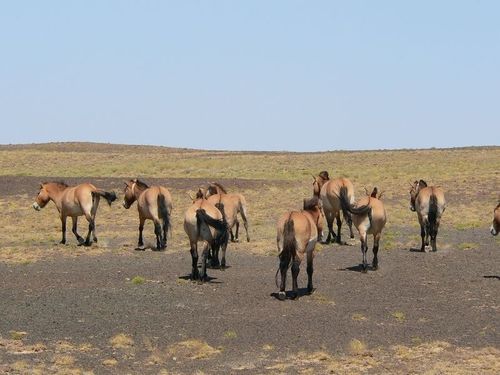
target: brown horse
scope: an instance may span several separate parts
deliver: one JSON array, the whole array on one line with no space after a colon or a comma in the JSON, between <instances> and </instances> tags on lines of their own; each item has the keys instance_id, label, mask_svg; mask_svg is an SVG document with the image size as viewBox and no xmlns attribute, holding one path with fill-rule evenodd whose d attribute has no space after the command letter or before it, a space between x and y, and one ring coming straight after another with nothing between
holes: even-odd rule
<instances>
[{"instance_id":1,"label":"brown horse","mask_svg":"<svg viewBox=\"0 0 500 375\"><path fill-rule=\"evenodd\" d=\"M495 236L500 232L500 202L499 202L494 210L494 215L492 224L490 228L490 233Z\"/></svg>"},{"instance_id":2,"label":"brown horse","mask_svg":"<svg viewBox=\"0 0 500 375\"><path fill-rule=\"evenodd\" d=\"M100 198L101 197L105 198L110 206L116 199L116 194L113 192L109 192L96 188L93 184L86 183L71 187L63 182L45 182L40 185L40 189L35 201L32 206L35 210L40 211L49 201L53 201L59 212L62 225L62 239L59 243L66 244L66 220L68 216L72 218L72 231L76 237L79 245L91 246L90 235L93 234L93 241L97 243L97 238L95 232L95 218ZM85 215L89 225L88 233L85 240L77 233L77 224L78 216Z\"/></svg>"},{"instance_id":3,"label":"brown horse","mask_svg":"<svg viewBox=\"0 0 500 375\"><path fill-rule=\"evenodd\" d=\"M335 242L342 244L341 235L342 220L340 216L342 209L339 198L340 190L343 186L347 189L348 197L351 204L354 204L354 190L352 182L346 178L338 178L331 180L330 179L327 171L323 171L316 177L313 176L313 195L321 199L324 213L327 221L328 231L328 235L324 243ZM352 227L352 219L350 214L347 210L344 214L344 218L349 227L350 233L350 239L354 238ZM336 218L337 224L337 235L333 229L333 223Z\"/></svg>"},{"instance_id":4,"label":"brown horse","mask_svg":"<svg viewBox=\"0 0 500 375\"><path fill-rule=\"evenodd\" d=\"M353 222L359 233L361 243L362 259L362 271L367 272L368 266L367 262L368 240L368 234L372 234L374 239L373 248L373 257L372 266L374 270L378 270L378 252L381 233L386 223L386 212L383 204L380 199L381 193L377 198L377 190L376 186L370 195L362 198L358 201L356 205L351 204L346 187L341 187L339 197L343 211L351 213Z\"/></svg>"},{"instance_id":5,"label":"brown horse","mask_svg":"<svg viewBox=\"0 0 500 375\"><path fill-rule=\"evenodd\" d=\"M231 242L238 242L239 228L238 214L240 214L246 231L247 243L250 239L248 232L248 226L246 200L242 194L227 193L226 189L221 184L213 182L215 183L210 183L206 191L206 197L208 201L217 206L218 203L223 203L227 222L230 230ZM233 233L233 227L236 227L234 235Z\"/></svg>"},{"instance_id":6,"label":"brown horse","mask_svg":"<svg viewBox=\"0 0 500 375\"><path fill-rule=\"evenodd\" d=\"M191 276L193 280L198 279L202 281L207 281L206 264L209 251L209 247L212 248L217 264L218 262L218 253L221 248L222 256L220 264L223 269L226 264L225 256L228 239L228 229L227 224L220 210L205 199L201 188L191 206L187 209L184 219L184 229L189 238L192 261L192 272ZM198 259L198 241L204 241L204 246L201 258L201 274L199 273L197 265Z\"/></svg>"},{"instance_id":7,"label":"brown horse","mask_svg":"<svg viewBox=\"0 0 500 375\"><path fill-rule=\"evenodd\" d=\"M154 224L154 230L156 237L156 250L166 249L167 243L167 236L170 225L170 217L172 209L172 199L169 191L165 188L161 186L149 186L145 183L137 179L125 182L123 206L127 209L136 201L139 215L139 236L137 249L144 250L143 235L143 231L145 220L152 220Z\"/></svg>"},{"instance_id":8,"label":"brown horse","mask_svg":"<svg viewBox=\"0 0 500 375\"><path fill-rule=\"evenodd\" d=\"M281 279L280 290L278 296L279 300L284 300L286 296L285 292L287 271L291 263L293 298L298 297L298 285L297 280L300 269L300 265L306 253L308 282L307 289L310 294L313 290L313 284L312 280L314 251L318 236L322 229L322 224L323 216L321 207L321 203L316 196L308 200L304 199L303 210L299 211L289 211L282 215L277 224L277 244L279 255L279 268L276 274L276 279L280 271Z\"/></svg>"},{"instance_id":9,"label":"brown horse","mask_svg":"<svg viewBox=\"0 0 500 375\"><path fill-rule=\"evenodd\" d=\"M441 217L446 208L446 203L444 193L440 187L428 186L424 180L415 181L410 190L410 209L417 212L418 218L420 224L422 241L421 246L421 251L424 252L429 243L429 235L431 238L431 245L433 252L437 251L436 241Z\"/></svg>"}]
</instances>

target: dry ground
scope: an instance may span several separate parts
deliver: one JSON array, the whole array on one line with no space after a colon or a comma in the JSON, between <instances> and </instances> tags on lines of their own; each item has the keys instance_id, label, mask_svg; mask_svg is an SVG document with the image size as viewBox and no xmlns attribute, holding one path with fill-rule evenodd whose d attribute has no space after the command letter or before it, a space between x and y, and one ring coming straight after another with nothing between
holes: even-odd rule
<instances>
[{"instance_id":1,"label":"dry ground","mask_svg":"<svg viewBox=\"0 0 500 375\"><path fill-rule=\"evenodd\" d=\"M151 147L92 144L46 144L21 146L0 146L0 206L2 210L0 246L0 307L0 371L16 373L106 373L319 373L388 373L499 373L499 239L488 234L492 211L499 194L500 147L445 150L378 151L374 152L276 153L214 152ZM333 176L343 175L352 179L359 197L374 184L383 190L389 220L381 242L380 270L366 275L356 272L360 258L358 241L352 241L353 246L319 245L314 274L316 293L281 303L273 298L276 264L275 220L283 210L300 207L301 200L311 194L312 174L325 169ZM67 246L58 245L60 224L52 203L39 213L30 208L40 181L63 178L71 184L86 180L121 193L124 179L138 176L170 188L174 199L173 232L167 252L135 252L138 220L136 210L101 204L97 220L98 244L88 248L77 247L71 234ZM246 196L250 209L250 243L230 244L228 258L231 267L225 271L209 270L212 282L200 286L186 280L190 262L186 237L182 229L182 215L190 200L185 193L213 179ZM424 254L410 250L419 245L419 231L415 215L408 210L408 183L420 177L445 188L449 202L438 239L439 253ZM148 224L144 235L153 244L152 225Z\"/></svg>"}]
</instances>

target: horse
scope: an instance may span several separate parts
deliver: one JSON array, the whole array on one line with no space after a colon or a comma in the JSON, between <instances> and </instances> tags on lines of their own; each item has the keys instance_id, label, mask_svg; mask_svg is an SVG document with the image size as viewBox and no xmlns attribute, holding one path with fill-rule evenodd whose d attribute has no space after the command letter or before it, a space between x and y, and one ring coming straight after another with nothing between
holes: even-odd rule
<instances>
[{"instance_id":1,"label":"horse","mask_svg":"<svg viewBox=\"0 0 500 375\"><path fill-rule=\"evenodd\" d=\"M429 244L429 235L431 238L431 243L432 251L437 251L436 239L438 232L441 217L446 208L446 203L444 193L440 187L428 186L424 180L416 181L411 185L410 196L410 210L418 213L417 214L421 229L421 237L422 241L421 246L421 251L425 252L426 248Z\"/></svg>"},{"instance_id":2,"label":"horse","mask_svg":"<svg viewBox=\"0 0 500 375\"><path fill-rule=\"evenodd\" d=\"M191 278L194 280L206 281L208 279L206 271L206 262L210 247L214 253L215 259L212 264L218 263L218 253L220 248L223 256L220 263L221 269L225 268L226 263L225 256L228 239L228 227L226 222L224 216L219 209L205 199L203 193L200 188L196 197L191 205L187 210L184 217L184 229L189 239L192 262L192 271ZM197 265L198 259L198 241L203 241L205 242L201 258L201 274L199 273Z\"/></svg>"},{"instance_id":3,"label":"horse","mask_svg":"<svg viewBox=\"0 0 500 375\"><path fill-rule=\"evenodd\" d=\"M208 201L217 206L218 203L223 203L227 222L230 230L231 242L238 242L239 228L238 214L240 214L245 228L247 243L250 239L248 232L248 226L246 200L242 194L227 193L226 189L221 184L213 182L209 184L205 195ZM233 232L233 227L236 227L234 235Z\"/></svg>"},{"instance_id":4,"label":"horse","mask_svg":"<svg viewBox=\"0 0 500 375\"><path fill-rule=\"evenodd\" d=\"M382 193L377 196L378 191L376 187L373 189L372 193L360 199L355 205L351 204L347 187L340 187L339 198L344 215L348 212L351 214L354 225L358 231L361 243L362 259L362 271L366 274L368 267L367 261L368 241L368 234L372 234L374 239L373 246L373 257L372 266L373 270L378 270L378 252L381 233L386 223L386 212L383 204L380 198Z\"/></svg>"},{"instance_id":5,"label":"horse","mask_svg":"<svg viewBox=\"0 0 500 375\"><path fill-rule=\"evenodd\" d=\"M346 178L338 178L331 180L330 179L327 171L322 171L317 177L313 176L313 195L321 199L324 213L327 221L328 231L328 235L324 243L335 242L342 244L341 235L342 220L339 214L342 210L339 198L340 190L342 187L346 187L350 203L354 204L354 187L350 180ZM350 213L347 211L343 216L349 227L350 233L350 238L353 239L354 235L352 227L352 219ZM337 222L337 235L333 229L333 224L335 218ZM321 232L319 236L321 238L322 234Z\"/></svg>"},{"instance_id":6,"label":"horse","mask_svg":"<svg viewBox=\"0 0 500 375\"><path fill-rule=\"evenodd\" d=\"M499 202L494 210L494 215L492 224L490 228L490 233L495 236L500 232L500 202Z\"/></svg>"},{"instance_id":7,"label":"horse","mask_svg":"<svg viewBox=\"0 0 500 375\"><path fill-rule=\"evenodd\" d=\"M278 221L277 226L277 244L279 255L279 267L276 273L276 284L278 288L277 278L280 271L281 276L281 283L279 287L279 291L278 298L283 301L286 297L285 291L287 271L291 263L293 298L298 297L298 285L297 280L300 269L300 265L306 253L308 278L307 291L310 294L313 290L313 284L312 280L314 251L318 236L322 229L322 222L323 216L320 200L316 197L309 199L304 199L302 211L289 211L283 214Z\"/></svg>"},{"instance_id":8,"label":"horse","mask_svg":"<svg viewBox=\"0 0 500 375\"><path fill-rule=\"evenodd\" d=\"M171 224L170 217L172 209L172 200L170 192L165 188L161 186L149 186L138 178L125 182L123 206L127 209L136 201L139 215L139 229L138 250L144 250L143 235L143 231L145 220L152 220L154 224L154 230L156 237L156 250L161 250L166 248L167 244L167 235Z\"/></svg>"},{"instance_id":9,"label":"horse","mask_svg":"<svg viewBox=\"0 0 500 375\"><path fill-rule=\"evenodd\" d=\"M93 233L93 241L97 242L95 230L95 217L101 196L110 204L117 199L115 193L102 190L89 183L85 183L72 187L63 182L45 182L40 185L38 194L32 206L36 211L40 211L49 201L53 201L60 215L62 227L62 237L61 244L66 244L66 221L68 216L72 218L72 232L75 235L79 245L90 246L91 242L90 237ZM85 240L77 233L77 226L78 216L85 216L89 224L88 232Z\"/></svg>"}]
</instances>

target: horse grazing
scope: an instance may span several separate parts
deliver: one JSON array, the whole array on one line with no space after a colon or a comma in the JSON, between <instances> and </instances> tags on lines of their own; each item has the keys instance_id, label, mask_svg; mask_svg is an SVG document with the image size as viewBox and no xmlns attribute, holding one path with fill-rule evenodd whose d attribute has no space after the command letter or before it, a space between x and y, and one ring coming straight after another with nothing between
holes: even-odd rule
<instances>
[{"instance_id":1,"label":"horse grazing","mask_svg":"<svg viewBox=\"0 0 500 375\"><path fill-rule=\"evenodd\" d=\"M239 228L238 213L241 217L245 228L247 243L250 239L248 232L248 226L246 200L242 194L227 193L226 189L221 184L213 182L209 184L205 195L208 201L217 206L221 202L224 206L224 211L230 232L231 240L233 242L239 242ZM233 233L233 227L236 227L234 235Z\"/></svg>"},{"instance_id":2,"label":"horse grazing","mask_svg":"<svg viewBox=\"0 0 500 375\"><path fill-rule=\"evenodd\" d=\"M341 187L340 191L339 198L344 214L348 212L352 215L353 222L359 234L361 243L362 259L362 268L363 272L367 272L367 268L368 234L372 234L374 239L373 248L373 257L372 266L374 270L378 270L378 252L381 233L386 223L386 212L383 204L380 198L381 194L377 196L378 189L375 187L371 194L364 197L359 200L356 205L351 205L349 197L347 187Z\"/></svg>"},{"instance_id":3,"label":"horse grazing","mask_svg":"<svg viewBox=\"0 0 500 375\"><path fill-rule=\"evenodd\" d=\"M279 271L281 275L278 298L283 301L286 297L285 291L287 271L291 263L293 298L298 297L298 287L297 280L300 269L300 265L306 253L307 261L307 270L308 280L307 289L310 294L313 290L313 284L312 280L314 251L318 236L322 229L322 222L323 216L321 207L321 203L317 197L309 199L304 199L303 210L299 211L289 211L282 215L277 224L277 244L279 255L279 267L276 275L276 279Z\"/></svg>"},{"instance_id":4,"label":"horse grazing","mask_svg":"<svg viewBox=\"0 0 500 375\"><path fill-rule=\"evenodd\" d=\"M218 253L220 248L222 252L222 258L220 264L221 268L224 268L226 263L225 256L228 239L228 229L227 224L220 210L204 198L203 192L199 190L197 196L190 207L186 211L184 219L184 229L189 238L192 261L192 272L191 276L193 280L199 279L201 281L205 281L208 279L206 271L206 262L210 247L213 252L212 265L218 264ZM198 260L198 241L203 241L205 242L201 258L201 274L199 273L197 264Z\"/></svg>"},{"instance_id":5,"label":"horse grazing","mask_svg":"<svg viewBox=\"0 0 500 375\"><path fill-rule=\"evenodd\" d=\"M97 243L97 238L95 232L95 218L100 199L100 197L105 198L109 205L117 199L115 192L109 192L96 188L93 184L85 183L72 187L70 187L63 182L45 182L40 185L40 189L35 201L32 206L35 210L39 211L46 206L49 201L53 201L59 212L62 225L62 237L61 244L66 244L66 220L68 216L72 218L72 231L80 245L91 246L90 236L93 234L93 241ZM86 215L85 216L89 224L88 232L85 240L77 233L77 224L78 216Z\"/></svg>"},{"instance_id":6,"label":"horse grazing","mask_svg":"<svg viewBox=\"0 0 500 375\"><path fill-rule=\"evenodd\" d=\"M139 236L137 249L144 250L143 235L143 231L145 220L152 220L154 223L154 230L156 237L156 250L166 249L167 244L167 235L171 224L170 219L172 208L172 199L169 191L165 188L161 186L153 186L149 187L145 182L136 179L125 182L123 206L127 209L136 201L139 215Z\"/></svg>"},{"instance_id":7,"label":"horse grazing","mask_svg":"<svg viewBox=\"0 0 500 375\"><path fill-rule=\"evenodd\" d=\"M429 244L429 237L430 235L432 251L437 251L436 240L441 217L446 207L446 203L444 193L440 187L428 186L424 180L416 181L411 185L410 196L410 209L417 212L419 222L421 229L421 239L422 237L421 251L425 253L425 249Z\"/></svg>"},{"instance_id":8,"label":"horse grazing","mask_svg":"<svg viewBox=\"0 0 500 375\"><path fill-rule=\"evenodd\" d=\"M338 178L331 180L330 179L327 171L323 171L316 177L313 176L313 195L321 199L324 213L327 221L328 231L328 235L324 243L335 242L341 244L341 234L342 220L340 216L342 209L339 198L340 190L344 186L347 190L347 195L350 203L354 204L354 187L350 180L346 178ZM346 210L344 217L349 227L350 233L350 239L354 238L352 227L352 219L350 213ZM336 218L337 224L337 235L333 230L333 223ZM318 235L321 237L321 233Z\"/></svg>"},{"instance_id":9,"label":"horse grazing","mask_svg":"<svg viewBox=\"0 0 500 375\"><path fill-rule=\"evenodd\" d=\"M490 228L490 233L495 236L500 232L500 202L499 202L494 210L494 216L492 224Z\"/></svg>"}]
</instances>

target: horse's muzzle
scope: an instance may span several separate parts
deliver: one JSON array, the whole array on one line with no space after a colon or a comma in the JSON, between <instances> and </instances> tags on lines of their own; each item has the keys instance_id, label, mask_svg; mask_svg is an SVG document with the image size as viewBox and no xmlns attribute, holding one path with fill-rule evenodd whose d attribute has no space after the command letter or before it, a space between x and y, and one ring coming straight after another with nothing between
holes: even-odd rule
<instances>
[{"instance_id":1,"label":"horse's muzzle","mask_svg":"<svg viewBox=\"0 0 500 375\"><path fill-rule=\"evenodd\" d=\"M496 231L493 225L490 227L490 233L495 236L498 235L498 231Z\"/></svg>"},{"instance_id":2,"label":"horse's muzzle","mask_svg":"<svg viewBox=\"0 0 500 375\"><path fill-rule=\"evenodd\" d=\"M32 206L36 211L40 211L41 209L41 208L37 202L34 202L32 205Z\"/></svg>"},{"instance_id":3,"label":"horse's muzzle","mask_svg":"<svg viewBox=\"0 0 500 375\"><path fill-rule=\"evenodd\" d=\"M131 206L129 205L125 202L122 203L122 204L125 209L127 209Z\"/></svg>"},{"instance_id":4,"label":"horse's muzzle","mask_svg":"<svg viewBox=\"0 0 500 375\"><path fill-rule=\"evenodd\" d=\"M415 207L411 206L410 205L410 209L413 213L414 212L416 211Z\"/></svg>"}]
</instances>

